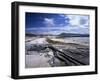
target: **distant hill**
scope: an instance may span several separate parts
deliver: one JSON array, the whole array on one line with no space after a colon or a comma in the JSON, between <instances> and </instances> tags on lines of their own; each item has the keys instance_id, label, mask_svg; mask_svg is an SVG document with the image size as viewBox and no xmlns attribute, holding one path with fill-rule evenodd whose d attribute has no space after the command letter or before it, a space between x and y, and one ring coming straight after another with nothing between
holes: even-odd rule
<instances>
[{"instance_id":1,"label":"distant hill","mask_svg":"<svg viewBox=\"0 0 100 81\"><path fill-rule=\"evenodd\" d=\"M35 36L42 36L40 37L45 36L54 36L56 35L48 34L38 34L26 33L25 35L30 37Z\"/></svg>"},{"instance_id":2,"label":"distant hill","mask_svg":"<svg viewBox=\"0 0 100 81\"><path fill-rule=\"evenodd\" d=\"M29 37L36 36L37 36L37 35L29 33L24 34Z\"/></svg>"},{"instance_id":3,"label":"distant hill","mask_svg":"<svg viewBox=\"0 0 100 81\"><path fill-rule=\"evenodd\" d=\"M80 34L68 33L62 33L57 36L59 37L89 37L89 34Z\"/></svg>"},{"instance_id":4,"label":"distant hill","mask_svg":"<svg viewBox=\"0 0 100 81\"><path fill-rule=\"evenodd\" d=\"M46 34L48 35L38 34L38 35L30 33L26 33L25 35L29 37L38 36L51 36L64 37L89 37L89 34L82 34L70 33L62 33L58 35Z\"/></svg>"}]
</instances>

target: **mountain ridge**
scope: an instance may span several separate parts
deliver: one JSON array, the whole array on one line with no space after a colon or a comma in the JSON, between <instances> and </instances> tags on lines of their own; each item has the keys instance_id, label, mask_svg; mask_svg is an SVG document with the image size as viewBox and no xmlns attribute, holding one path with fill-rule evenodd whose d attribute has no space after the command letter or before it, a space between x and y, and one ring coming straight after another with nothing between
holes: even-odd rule
<instances>
[{"instance_id":1,"label":"mountain ridge","mask_svg":"<svg viewBox=\"0 0 100 81\"><path fill-rule=\"evenodd\" d=\"M57 35L48 34L50 35L46 34L47 35L39 34L35 35L37 34L27 33L25 35L30 37L35 36L51 36L64 37L89 37L89 34L84 34L72 33L61 33Z\"/></svg>"}]
</instances>

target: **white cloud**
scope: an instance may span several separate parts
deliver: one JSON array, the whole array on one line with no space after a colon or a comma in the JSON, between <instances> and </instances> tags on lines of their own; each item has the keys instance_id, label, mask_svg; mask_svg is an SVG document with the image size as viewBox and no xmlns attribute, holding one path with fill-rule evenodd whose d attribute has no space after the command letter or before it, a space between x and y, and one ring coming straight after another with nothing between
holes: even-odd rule
<instances>
[{"instance_id":1,"label":"white cloud","mask_svg":"<svg viewBox=\"0 0 100 81\"><path fill-rule=\"evenodd\" d=\"M68 15L68 16L70 20L70 24L73 25L79 25L79 23L80 17L75 15Z\"/></svg>"},{"instance_id":2,"label":"white cloud","mask_svg":"<svg viewBox=\"0 0 100 81\"><path fill-rule=\"evenodd\" d=\"M54 21L54 19L50 18L45 18L44 20L44 24L48 27L50 27L55 26Z\"/></svg>"},{"instance_id":3,"label":"white cloud","mask_svg":"<svg viewBox=\"0 0 100 81\"><path fill-rule=\"evenodd\" d=\"M63 14L59 15L62 17L65 17L65 15Z\"/></svg>"},{"instance_id":4,"label":"white cloud","mask_svg":"<svg viewBox=\"0 0 100 81\"><path fill-rule=\"evenodd\" d=\"M89 28L81 27L76 27L78 26L74 27L76 26L72 27L68 27L67 29L67 32L74 33L78 33L85 34L89 34Z\"/></svg>"},{"instance_id":5,"label":"white cloud","mask_svg":"<svg viewBox=\"0 0 100 81\"><path fill-rule=\"evenodd\" d=\"M40 33L45 34L54 34L67 33L79 33L83 34L87 33L88 35L89 31L89 28L81 27L73 26L75 27L68 26L65 26L61 27L47 27L35 28L37 27L33 28L29 28L25 30L31 31L36 33L37 31L38 34L42 34Z\"/></svg>"},{"instance_id":6,"label":"white cloud","mask_svg":"<svg viewBox=\"0 0 100 81\"><path fill-rule=\"evenodd\" d=\"M69 22L69 26L73 27L77 27L75 26L80 27L89 27L89 16L87 15L65 15L66 20L68 17L70 21ZM67 19L66 22L67 23L68 23Z\"/></svg>"}]
</instances>

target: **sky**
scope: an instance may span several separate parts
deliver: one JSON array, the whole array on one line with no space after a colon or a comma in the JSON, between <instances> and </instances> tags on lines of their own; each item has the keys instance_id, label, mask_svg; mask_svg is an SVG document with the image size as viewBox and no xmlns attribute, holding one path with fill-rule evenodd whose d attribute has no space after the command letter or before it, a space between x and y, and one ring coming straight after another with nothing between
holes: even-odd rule
<instances>
[{"instance_id":1,"label":"sky","mask_svg":"<svg viewBox=\"0 0 100 81\"><path fill-rule=\"evenodd\" d=\"M45 34L43 35L48 34L57 35L63 33L72 33L85 34L89 34L89 16L87 15L69 14L60 14L44 13L34 13L26 12L25 15L25 29L26 33L39 34Z\"/></svg>"}]
</instances>

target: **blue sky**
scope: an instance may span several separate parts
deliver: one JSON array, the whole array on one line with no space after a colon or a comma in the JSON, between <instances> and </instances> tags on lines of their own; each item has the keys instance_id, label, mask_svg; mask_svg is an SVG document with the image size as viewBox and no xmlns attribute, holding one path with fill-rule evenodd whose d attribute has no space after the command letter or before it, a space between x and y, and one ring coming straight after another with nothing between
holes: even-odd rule
<instances>
[{"instance_id":1,"label":"blue sky","mask_svg":"<svg viewBox=\"0 0 100 81\"><path fill-rule=\"evenodd\" d=\"M87 15L83 15L67 14L59 14L43 13L32 13L26 12L25 17L26 15L25 20L25 28L26 26L25 30L27 33L40 34L50 34L57 35L61 33L76 33L85 34L89 34L89 16Z\"/></svg>"}]
</instances>

